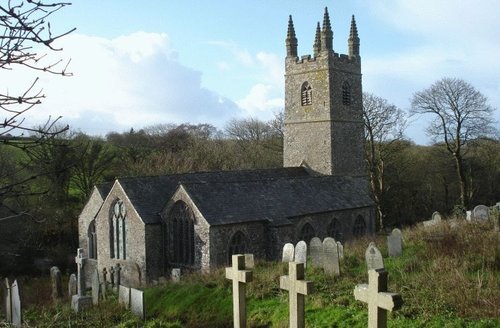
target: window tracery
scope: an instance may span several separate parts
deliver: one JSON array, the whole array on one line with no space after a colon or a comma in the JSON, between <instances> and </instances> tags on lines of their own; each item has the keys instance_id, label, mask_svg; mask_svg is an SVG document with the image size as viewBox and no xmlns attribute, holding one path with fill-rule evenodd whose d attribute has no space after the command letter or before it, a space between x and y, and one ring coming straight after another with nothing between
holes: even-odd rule
<instances>
[{"instance_id":1,"label":"window tracery","mask_svg":"<svg viewBox=\"0 0 500 328\"><path fill-rule=\"evenodd\" d=\"M360 215L359 214L354 223L353 230L353 236L358 237L359 237L365 234L366 230L366 227L364 218Z\"/></svg>"},{"instance_id":2,"label":"window tracery","mask_svg":"<svg viewBox=\"0 0 500 328\"><path fill-rule=\"evenodd\" d=\"M173 254L172 262L179 264L190 265L194 265L195 256L194 233L194 215L190 208L182 201L178 201L173 206L169 216L171 217L172 227L172 232Z\"/></svg>"},{"instance_id":3,"label":"window tracery","mask_svg":"<svg viewBox=\"0 0 500 328\"><path fill-rule=\"evenodd\" d=\"M303 83L301 89L301 102L302 106L312 105L312 88L310 84L307 81Z\"/></svg>"}]
</instances>

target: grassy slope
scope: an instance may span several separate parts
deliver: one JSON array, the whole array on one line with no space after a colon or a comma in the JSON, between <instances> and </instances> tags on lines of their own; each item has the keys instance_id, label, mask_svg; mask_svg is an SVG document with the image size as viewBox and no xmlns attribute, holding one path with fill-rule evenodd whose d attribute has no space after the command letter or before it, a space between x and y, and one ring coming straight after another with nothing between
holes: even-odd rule
<instances>
[{"instance_id":1,"label":"grassy slope","mask_svg":"<svg viewBox=\"0 0 500 328\"><path fill-rule=\"evenodd\" d=\"M430 231L419 228L403 231L405 238L404 255L398 258L385 258L385 265L389 275L389 290L402 294L405 303L402 309L389 315L389 327L500 327L500 233L492 231L491 226L463 224L457 229L450 229L446 224ZM220 269L210 274L185 276L180 284L169 284L145 289L147 319L144 323L118 306L114 297L90 311L76 315L71 310L67 301L57 306L44 306L40 299L40 287L23 288L25 297L33 299L24 316L29 327L232 327L231 281L224 279L224 270ZM367 305L354 301L353 292L355 284L368 282L364 262L364 252L371 238L346 243L345 248L345 258L341 266L342 276L333 279L325 277L321 270L308 267L305 278L314 282L316 293L306 297L306 326L311 327L366 327L367 317ZM282 263L259 262L254 270L254 281L247 285L247 315L249 327L288 327L288 294L279 289L279 276L286 273L286 265ZM378 236L374 239L386 257L385 237ZM46 288L44 295L51 292Z\"/></svg>"}]
</instances>

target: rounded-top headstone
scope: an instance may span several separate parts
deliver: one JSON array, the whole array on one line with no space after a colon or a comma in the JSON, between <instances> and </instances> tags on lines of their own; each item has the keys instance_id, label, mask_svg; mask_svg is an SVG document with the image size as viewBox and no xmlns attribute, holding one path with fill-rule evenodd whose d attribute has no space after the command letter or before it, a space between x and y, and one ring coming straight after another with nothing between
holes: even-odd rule
<instances>
[{"instance_id":1,"label":"rounded-top headstone","mask_svg":"<svg viewBox=\"0 0 500 328\"><path fill-rule=\"evenodd\" d=\"M441 222L441 216L439 212L437 211L435 211L432 215L432 220L436 223Z\"/></svg>"},{"instance_id":2,"label":"rounded-top headstone","mask_svg":"<svg viewBox=\"0 0 500 328\"><path fill-rule=\"evenodd\" d=\"M374 269L375 270L384 268L383 258L381 253L377 247L376 246L374 242L371 242L368 247L365 253L365 258L368 270Z\"/></svg>"},{"instance_id":3,"label":"rounded-top headstone","mask_svg":"<svg viewBox=\"0 0 500 328\"><path fill-rule=\"evenodd\" d=\"M326 276L336 276L340 275L339 255L338 250L338 244L334 239L330 237L326 237L323 241L323 249L324 255L323 266Z\"/></svg>"},{"instance_id":4,"label":"rounded-top headstone","mask_svg":"<svg viewBox=\"0 0 500 328\"><path fill-rule=\"evenodd\" d=\"M309 246L310 255L312 260L312 265L315 267L321 267L322 265L323 249L323 245L321 241L318 237L315 237L311 239Z\"/></svg>"},{"instance_id":5,"label":"rounded-top headstone","mask_svg":"<svg viewBox=\"0 0 500 328\"><path fill-rule=\"evenodd\" d=\"M473 210L473 218L476 220L488 220L489 218L489 209L487 206L483 205L477 205Z\"/></svg>"},{"instance_id":6,"label":"rounded-top headstone","mask_svg":"<svg viewBox=\"0 0 500 328\"><path fill-rule=\"evenodd\" d=\"M291 243L286 243L283 248L282 258L282 262L293 262L294 260L294 250L295 248L293 244Z\"/></svg>"},{"instance_id":7,"label":"rounded-top headstone","mask_svg":"<svg viewBox=\"0 0 500 328\"><path fill-rule=\"evenodd\" d=\"M305 268L307 265L307 245L305 241L300 241L296 244L295 249L295 253L294 262L303 263Z\"/></svg>"}]
</instances>

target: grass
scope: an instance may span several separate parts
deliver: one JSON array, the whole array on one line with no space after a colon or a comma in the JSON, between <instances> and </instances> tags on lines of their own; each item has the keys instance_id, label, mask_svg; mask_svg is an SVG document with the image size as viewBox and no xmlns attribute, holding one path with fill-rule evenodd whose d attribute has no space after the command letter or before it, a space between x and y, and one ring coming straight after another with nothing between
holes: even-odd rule
<instances>
[{"instance_id":1,"label":"grass","mask_svg":"<svg viewBox=\"0 0 500 328\"><path fill-rule=\"evenodd\" d=\"M311 327L366 327L367 317L367 306L353 299L354 285L367 282L364 253L370 241L375 241L384 256L385 266L389 274L389 290L402 294L404 305L400 310L389 315L389 327L476 327L481 328L500 327L500 233L493 231L491 224L468 224L464 222L452 230L446 221L441 225L428 229L420 227L404 230L404 249L402 257L388 258L385 236L376 236L348 242L344 247L345 258L341 264L341 277L327 278L320 269L308 267L306 271L306 279L314 282L315 293L306 297L306 326ZM146 288L145 295L147 318L145 322L140 321L128 312L118 307L113 299L83 314L76 315L69 308L69 304L42 307L39 302L32 302L24 316L28 327L232 327L232 311L231 282L225 278L222 268L209 274L193 274L184 276L181 283ZM287 267L284 263L268 262L257 262L253 274L254 280L247 285L247 319L249 327L288 327L288 294L279 288L279 276L286 274Z\"/></svg>"}]
</instances>

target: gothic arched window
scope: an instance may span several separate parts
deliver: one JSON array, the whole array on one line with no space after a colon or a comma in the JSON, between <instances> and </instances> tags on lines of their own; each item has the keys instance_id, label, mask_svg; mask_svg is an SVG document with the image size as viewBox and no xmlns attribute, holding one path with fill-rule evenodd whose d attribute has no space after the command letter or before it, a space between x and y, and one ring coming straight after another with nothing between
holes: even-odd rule
<instances>
[{"instance_id":1,"label":"gothic arched window","mask_svg":"<svg viewBox=\"0 0 500 328\"><path fill-rule=\"evenodd\" d=\"M337 241L342 241L343 238L342 229L341 223L335 218L334 218L329 225L327 229L328 235L329 236L333 238Z\"/></svg>"},{"instance_id":2,"label":"gothic arched window","mask_svg":"<svg viewBox=\"0 0 500 328\"><path fill-rule=\"evenodd\" d=\"M306 242L307 243L309 243L312 238L315 237L315 233L314 229L311 225L310 223L307 223L303 225L300 233L300 240L302 240Z\"/></svg>"},{"instance_id":3,"label":"gothic arched window","mask_svg":"<svg viewBox=\"0 0 500 328\"><path fill-rule=\"evenodd\" d=\"M126 259L126 249L127 229L126 210L125 206L121 200L117 200L114 204L112 214L110 220L110 252L111 258Z\"/></svg>"},{"instance_id":4,"label":"gothic arched window","mask_svg":"<svg viewBox=\"0 0 500 328\"><path fill-rule=\"evenodd\" d=\"M311 105L312 103L312 89L309 83L307 81L303 83L301 89L301 102L302 106Z\"/></svg>"},{"instance_id":5,"label":"gothic arched window","mask_svg":"<svg viewBox=\"0 0 500 328\"><path fill-rule=\"evenodd\" d=\"M94 220L89 224L88 231L88 257L91 259L97 259L97 238L96 233L95 220Z\"/></svg>"},{"instance_id":6,"label":"gothic arched window","mask_svg":"<svg viewBox=\"0 0 500 328\"><path fill-rule=\"evenodd\" d=\"M353 236L358 237L359 237L365 234L366 232L366 227L364 218L360 215L359 214L354 223L353 230Z\"/></svg>"},{"instance_id":7,"label":"gothic arched window","mask_svg":"<svg viewBox=\"0 0 500 328\"><path fill-rule=\"evenodd\" d=\"M194 240L194 215L190 208L183 201L177 201L171 209L169 217L171 218L172 226L172 249L173 253L172 262L177 264L192 265L194 264L195 253Z\"/></svg>"},{"instance_id":8,"label":"gothic arched window","mask_svg":"<svg viewBox=\"0 0 500 328\"><path fill-rule=\"evenodd\" d=\"M232 237L230 240L228 251L228 263L231 263L231 259L232 255L237 254L244 254L246 251L246 238L244 234L240 231L237 231Z\"/></svg>"},{"instance_id":9,"label":"gothic arched window","mask_svg":"<svg viewBox=\"0 0 500 328\"><path fill-rule=\"evenodd\" d=\"M342 101L343 105L348 106L352 105L351 104L351 85L346 81L345 81L342 86Z\"/></svg>"}]
</instances>

